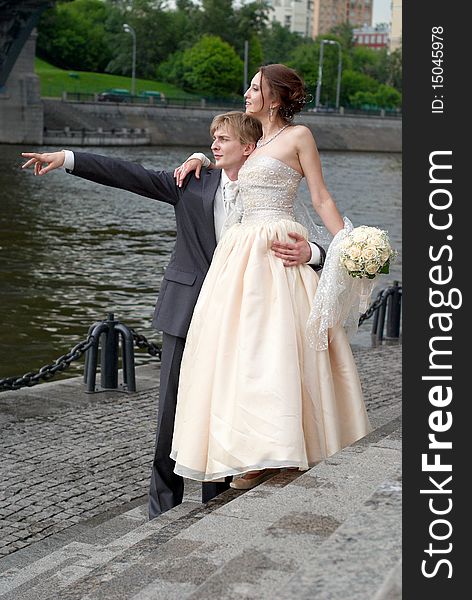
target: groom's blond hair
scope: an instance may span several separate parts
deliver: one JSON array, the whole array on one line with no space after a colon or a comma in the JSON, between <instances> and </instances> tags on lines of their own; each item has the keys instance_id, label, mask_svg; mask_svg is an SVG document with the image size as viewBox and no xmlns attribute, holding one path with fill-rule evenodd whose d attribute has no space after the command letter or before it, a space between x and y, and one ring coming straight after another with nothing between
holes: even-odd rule
<instances>
[{"instance_id":1,"label":"groom's blond hair","mask_svg":"<svg viewBox=\"0 0 472 600\"><path fill-rule=\"evenodd\" d=\"M210 131L212 136L216 130L222 127L231 128L235 135L239 140L242 145L255 144L262 135L262 126L260 121L254 117L241 111L232 111L215 116L211 124Z\"/></svg>"}]
</instances>

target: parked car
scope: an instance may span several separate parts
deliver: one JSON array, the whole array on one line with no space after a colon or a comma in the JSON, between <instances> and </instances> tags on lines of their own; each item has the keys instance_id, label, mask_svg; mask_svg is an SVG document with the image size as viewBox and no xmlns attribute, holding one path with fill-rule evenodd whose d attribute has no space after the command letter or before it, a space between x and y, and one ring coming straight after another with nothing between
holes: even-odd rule
<instances>
[{"instance_id":1,"label":"parked car","mask_svg":"<svg viewBox=\"0 0 472 600\"><path fill-rule=\"evenodd\" d=\"M131 102L132 97L129 91L125 89L112 89L104 91L98 94L98 101L119 102Z\"/></svg>"},{"instance_id":2,"label":"parked car","mask_svg":"<svg viewBox=\"0 0 472 600\"><path fill-rule=\"evenodd\" d=\"M158 103L162 103L165 102L165 97L163 93L158 91L148 90L150 91L143 91L139 93L138 97L143 99L147 99L152 98L152 102Z\"/></svg>"}]
</instances>

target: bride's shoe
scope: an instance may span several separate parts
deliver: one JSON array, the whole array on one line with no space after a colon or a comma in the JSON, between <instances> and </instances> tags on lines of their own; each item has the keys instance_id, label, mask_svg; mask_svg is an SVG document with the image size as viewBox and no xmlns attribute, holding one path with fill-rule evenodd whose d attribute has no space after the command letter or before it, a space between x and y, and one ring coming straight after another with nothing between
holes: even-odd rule
<instances>
[{"instance_id":1,"label":"bride's shoe","mask_svg":"<svg viewBox=\"0 0 472 600\"><path fill-rule=\"evenodd\" d=\"M253 477L247 477L247 475L257 472L256 471L252 471L245 474L244 476L232 481L229 486L234 489L245 490L251 489L266 480L280 472L280 469L262 469L259 474Z\"/></svg>"}]
</instances>

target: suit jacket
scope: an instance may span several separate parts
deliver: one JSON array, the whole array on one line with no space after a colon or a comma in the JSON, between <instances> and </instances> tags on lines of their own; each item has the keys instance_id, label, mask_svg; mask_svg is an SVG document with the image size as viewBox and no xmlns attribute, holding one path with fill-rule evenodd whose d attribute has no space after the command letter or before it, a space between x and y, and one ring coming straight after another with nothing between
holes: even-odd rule
<instances>
[{"instance_id":1,"label":"suit jacket","mask_svg":"<svg viewBox=\"0 0 472 600\"><path fill-rule=\"evenodd\" d=\"M175 336L185 338L202 284L208 270L216 245L213 204L221 176L221 169L202 169L200 179L196 179L193 174L186 179L182 188L177 187L172 172L149 170L138 164L89 153L74 152L74 175L102 184L126 190L173 205L176 219L177 236L175 245L161 285L152 323L154 328ZM320 247L322 258L325 254L324 250Z\"/></svg>"}]
</instances>

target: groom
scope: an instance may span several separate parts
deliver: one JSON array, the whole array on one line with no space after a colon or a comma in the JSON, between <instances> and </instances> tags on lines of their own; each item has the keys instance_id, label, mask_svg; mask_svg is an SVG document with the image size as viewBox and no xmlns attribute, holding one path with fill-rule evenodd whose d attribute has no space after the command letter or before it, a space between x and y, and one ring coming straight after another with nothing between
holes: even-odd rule
<instances>
[{"instance_id":1,"label":"groom","mask_svg":"<svg viewBox=\"0 0 472 600\"><path fill-rule=\"evenodd\" d=\"M180 367L188 328L199 293L226 218L238 192L233 189L239 170L253 150L262 133L261 123L250 115L236 111L216 116L210 128L213 139L212 150L218 169L203 169L199 178L193 174L185 178L183 185L177 184L171 172L149 170L137 164L88 153L64 151L44 154L22 153L28 159L23 168L34 164L35 174L41 175L62 166L70 173L101 184L123 189L173 205L176 219L177 233L175 247L165 272L153 318L153 327L163 332L157 433L149 496L149 515L151 519L181 503L184 489L183 478L173 472L175 462L170 458ZM323 249L294 234L295 243L286 244L275 242L272 249L287 267L309 262L314 269L320 268L324 254ZM227 477L225 481L202 483L202 501L206 502L228 488L231 477Z\"/></svg>"}]
</instances>

